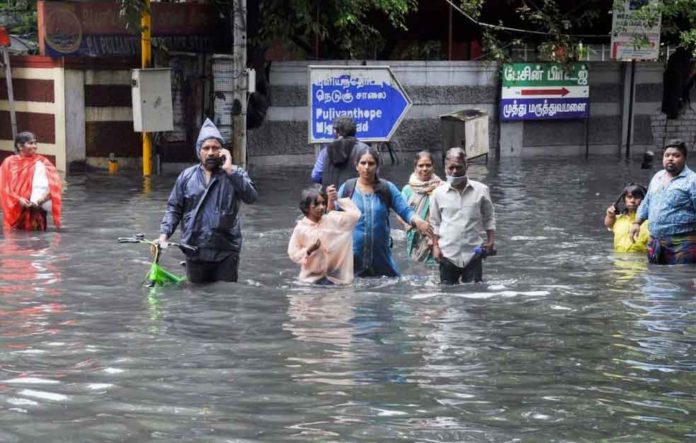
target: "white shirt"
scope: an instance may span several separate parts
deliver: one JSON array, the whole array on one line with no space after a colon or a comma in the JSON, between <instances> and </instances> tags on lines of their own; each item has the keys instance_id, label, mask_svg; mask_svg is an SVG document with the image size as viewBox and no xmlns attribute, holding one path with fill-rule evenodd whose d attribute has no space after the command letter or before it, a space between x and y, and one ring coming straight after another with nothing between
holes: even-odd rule
<instances>
[{"instance_id":1,"label":"white shirt","mask_svg":"<svg viewBox=\"0 0 696 443\"><path fill-rule=\"evenodd\" d=\"M35 161L35 170L32 183L32 195L31 193L30 201L37 203L39 199L43 198L49 191L49 183L48 176L45 165L40 161ZM52 207L51 199L49 199L41 205L45 211L50 212Z\"/></svg>"},{"instance_id":2,"label":"white shirt","mask_svg":"<svg viewBox=\"0 0 696 443\"><path fill-rule=\"evenodd\" d=\"M439 238L438 243L444 257L457 266L462 268L466 266L474 256L474 249L482 244L486 240L482 235L488 230L495 230L495 214L488 187L482 183L468 179L465 187L461 192L446 183L441 184L433 193L430 200L430 222L435 233Z\"/></svg>"}]
</instances>

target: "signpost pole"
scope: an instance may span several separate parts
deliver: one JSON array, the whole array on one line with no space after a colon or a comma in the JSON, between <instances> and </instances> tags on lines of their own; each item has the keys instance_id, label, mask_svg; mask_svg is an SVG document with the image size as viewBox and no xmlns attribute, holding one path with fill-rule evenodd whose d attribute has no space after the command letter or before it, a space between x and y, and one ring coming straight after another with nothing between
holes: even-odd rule
<instances>
[{"instance_id":1,"label":"signpost pole","mask_svg":"<svg viewBox=\"0 0 696 443\"><path fill-rule=\"evenodd\" d=\"M635 67L636 63L635 60L631 60L630 85L628 111L627 133L626 146L626 159L630 159L630 154L633 131L633 115L635 80Z\"/></svg>"},{"instance_id":2,"label":"signpost pole","mask_svg":"<svg viewBox=\"0 0 696 443\"><path fill-rule=\"evenodd\" d=\"M144 0L143 5L143 11L141 17L141 68L145 69L151 67L151 19L150 0ZM143 161L143 177L149 177L152 173L152 146L150 134L144 131L142 135Z\"/></svg>"}]
</instances>

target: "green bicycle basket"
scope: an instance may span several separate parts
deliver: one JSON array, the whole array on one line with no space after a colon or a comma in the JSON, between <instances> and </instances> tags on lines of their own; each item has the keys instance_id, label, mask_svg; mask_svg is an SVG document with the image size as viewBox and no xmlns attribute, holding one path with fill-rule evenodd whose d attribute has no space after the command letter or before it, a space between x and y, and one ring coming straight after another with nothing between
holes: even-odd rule
<instances>
[{"instance_id":1,"label":"green bicycle basket","mask_svg":"<svg viewBox=\"0 0 696 443\"><path fill-rule=\"evenodd\" d=\"M153 262L146 278L153 285L158 286L162 286L168 284L177 284L181 283L186 280L185 276L181 277L174 274L166 270L157 264Z\"/></svg>"}]
</instances>

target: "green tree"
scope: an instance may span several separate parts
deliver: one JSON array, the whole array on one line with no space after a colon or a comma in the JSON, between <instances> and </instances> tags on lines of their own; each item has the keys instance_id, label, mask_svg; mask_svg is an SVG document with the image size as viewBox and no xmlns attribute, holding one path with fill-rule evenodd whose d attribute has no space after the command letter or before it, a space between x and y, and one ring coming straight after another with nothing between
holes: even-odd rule
<instances>
[{"instance_id":1,"label":"green tree","mask_svg":"<svg viewBox=\"0 0 696 443\"><path fill-rule=\"evenodd\" d=\"M378 55L384 44L384 31L392 29L405 29L405 16L417 10L417 0L261 0L261 39L268 43L279 40L293 45L309 54L315 53L315 45L319 42L321 58L373 58Z\"/></svg>"},{"instance_id":2,"label":"green tree","mask_svg":"<svg viewBox=\"0 0 696 443\"><path fill-rule=\"evenodd\" d=\"M36 0L13 0L0 3L0 26L5 26L11 34L19 35L30 40L36 40L37 28Z\"/></svg>"},{"instance_id":3,"label":"green tree","mask_svg":"<svg viewBox=\"0 0 696 443\"><path fill-rule=\"evenodd\" d=\"M315 53L315 47L318 41L322 58L372 58L379 52L384 44L383 31L393 29L405 29L405 19L408 14L417 10L418 0L258 0L260 19L260 28L258 34L251 32L250 37L256 44L269 45L279 40L291 49L299 50L309 55ZM121 11L128 19L129 27L138 28L138 18L143 7L143 0L118 0L121 5ZM211 0L223 16L230 18L233 0ZM251 6L252 0L248 0L248 10Z\"/></svg>"},{"instance_id":4,"label":"green tree","mask_svg":"<svg viewBox=\"0 0 696 443\"><path fill-rule=\"evenodd\" d=\"M489 59L501 60L507 58L506 52L502 49L535 41L540 49L542 58L564 62L576 60L582 56L582 42L597 41L608 42L611 24L610 17L614 4L622 4L624 0L589 0L573 2L562 2L554 0L509 0L509 4L516 11L514 23L497 22L482 25L483 40ZM680 45L692 50L696 49L696 8L693 0L664 0L647 4L640 9L639 16L648 23L652 23L661 18L662 28L661 42L673 45ZM486 4L481 0L459 0L460 8L476 20L482 17Z\"/></svg>"},{"instance_id":5,"label":"green tree","mask_svg":"<svg viewBox=\"0 0 696 443\"><path fill-rule=\"evenodd\" d=\"M696 52L696 3L692 0L663 0L652 7L648 6L644 6L641 11L643 20L656 20L661 13L662 21L662 33L661 37L663 42L669 44L678 45Z\"/></svg>"}]
</instances>

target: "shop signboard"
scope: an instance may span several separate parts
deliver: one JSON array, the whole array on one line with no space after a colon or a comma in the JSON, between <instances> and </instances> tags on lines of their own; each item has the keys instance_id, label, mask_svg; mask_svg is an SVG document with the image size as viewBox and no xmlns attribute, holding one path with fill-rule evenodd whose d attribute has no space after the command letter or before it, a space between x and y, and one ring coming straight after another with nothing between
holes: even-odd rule
<instances>
[{"instance_id":1,"label":"shop signboard","mask_svg":"<svg viewBox=\"0 0 696 443\"><path fill-rule=\"evenodd\" d=\"M125 17L119 13L120 6L119 2L93 2L39 1L37 5L39 46L40 54L56 58L65 56L90 57L120 57L139 56L141 52L141 33L128 28ZM153 2L151 6L152 16L152 40L153 46L165 47L169 50L193 52L212 52L225 47L217 30L222 24L211 5L206 4Z\"/></svg>"}]
</instances>

